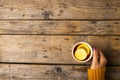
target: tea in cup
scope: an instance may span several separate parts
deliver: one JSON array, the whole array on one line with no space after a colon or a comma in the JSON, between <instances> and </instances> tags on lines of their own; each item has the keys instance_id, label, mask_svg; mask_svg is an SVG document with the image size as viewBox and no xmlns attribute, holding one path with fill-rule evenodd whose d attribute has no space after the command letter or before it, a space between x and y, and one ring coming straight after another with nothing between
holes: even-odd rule
<instances>
[{"instance_id":1,"label":"tea in cup","mask_svg":"<svg viewBox=\"0 0 120 80\"><path fill-rule=\"evenodd\" d=\"M92 52L92 48L88 43L84 42L79 42L75 44L72 49L72 55L75 60L79 62L85 62L89 61L92 57L93 53Z\"/></svg>"}]
</instances>

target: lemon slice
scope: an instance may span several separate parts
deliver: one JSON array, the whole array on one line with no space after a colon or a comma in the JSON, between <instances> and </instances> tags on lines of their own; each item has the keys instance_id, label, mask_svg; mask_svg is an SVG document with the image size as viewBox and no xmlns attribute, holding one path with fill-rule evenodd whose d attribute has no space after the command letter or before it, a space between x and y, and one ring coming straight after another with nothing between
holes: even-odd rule
<instances>
[{"instance_id":1,"label":"lemon slice","mask_svg":"<svg viewBox=\"0 0 120 80\"><path fill-rule=\"evenodd\" d=\"M77 60L83 60L87 58L87 53L85 49L81 48L79 50L78 48L75 52L75 56Z\"/></svg>"},{"instance_id":2,"label":"lemon slice","mask_svg":"<svg viewBox=\"0 0 120 80\"><path fill-rule=\"evenodd\" d=\"M90 52L90 48L85 44L82 44L78 46L77 49L84 48L86 51L88 56Z\"/></svg>"}]
</instances>

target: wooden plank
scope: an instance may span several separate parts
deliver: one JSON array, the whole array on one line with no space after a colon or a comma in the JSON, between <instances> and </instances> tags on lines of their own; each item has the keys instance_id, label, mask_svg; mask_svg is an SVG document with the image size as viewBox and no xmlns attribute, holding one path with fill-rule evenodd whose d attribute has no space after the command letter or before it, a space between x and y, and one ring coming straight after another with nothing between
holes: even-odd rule
<instances>
[{"instance_id":1,"label":"wooden plank","mask_svg":"<svg viewBox=\"0 0 120 80\"><path fill-rule=\"evenodd\" d=\"M120 35L120 21L35 21L29 20L31 21L27 21L21 20L23 21L16 20L18 21L14 20L10 20L6 21L0 21L0 34L71 34L88 35Z\"/></svg>"},{"instance_id":2,"label":"wooden plank","mask_svg":"<svg viewBox=\"0 0 120 80\"><path fill-rule=\"evenodd\" d=\"M87 69L90 67L88 66L72 65L33 65L29 64L31 65L23 64L0 64L0 79L3 80L87 80ZM106 78L106 80L119 80L120 78L120 67L107 67Z\"/></svg>"},{"instance_id":3,"label":"wooden plank","mask_svg":"<svg viewBox=\"0 0 120 80\"><path fill-rule=\"evenodd\" d=\"M56 36L52 36L43 35L45 36L39 35L0 35L0 62L16 62L33 63L45 63L62 64L81 64L79 63L78 63L72 58L71 51L73 45L77 42L81 41L85 41L89 43L93 46L95 46L99 47L103 51L106 56L108 60L108 64L113 65L120 65L120 45L120 36ZM86 64L90 64L90 61L89 63Z\"/></svg>"},{"instance_id":4,"label":"wooden plank","mask_svg":"<svg viewBox=\"0 0 120 80\"><path fill-rule=\"evenodd\" d=\"M87 0L30 0L32 1L26 0L0 0L0 19L120 19L120 0Z\"/></svg>"}]
</instances>

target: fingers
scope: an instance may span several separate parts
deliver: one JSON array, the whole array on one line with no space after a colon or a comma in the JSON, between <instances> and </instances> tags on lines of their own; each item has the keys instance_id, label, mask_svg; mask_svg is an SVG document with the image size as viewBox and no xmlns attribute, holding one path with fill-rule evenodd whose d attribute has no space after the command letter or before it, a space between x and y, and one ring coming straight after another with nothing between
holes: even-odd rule
<instances>
[{"instance_id":1,"label":"fingers","mask_svg":"<svg viewBox=\"0 0 120 80\"><path fill-rule=\"evenodd\" d=\"M91 69L94 69L99 68L98 56L98 52L97 48L94 48L93 51L93 61L92 59Z\"/></svg>"},{"instance_id":2,"label":"fingers","mask_svg":"<svg viewBox=\"0 0 120 80\"><path fill-rule=\"evenodd\" d=\"M94 48L93 51L93 58L91 66L91 69L95 69L105 67L105 66L107 62L107 61L101 50L99 50L96 48Z\"/></svg>"},{"instance_id":3,"label":"fingers","mask_svg":"<svg viewBox=\"0 0 120 80\"><path fill-rule=\"evenodd\" d=\"M99 50L100 54L100 65L103 67L106 65L107 61L101 50Z\"/></svg>"},{"instance_id":4,"label":"fingers","mask_svg":"<svg viewBox=\"0 0 120 80\"><path fill-rule=\"evenodd\" d=\"M98 64L99 62L98 58L99 54L98 49L96 48L94 48L93 53L93 63Z\"/></svg>"}]
</instances>

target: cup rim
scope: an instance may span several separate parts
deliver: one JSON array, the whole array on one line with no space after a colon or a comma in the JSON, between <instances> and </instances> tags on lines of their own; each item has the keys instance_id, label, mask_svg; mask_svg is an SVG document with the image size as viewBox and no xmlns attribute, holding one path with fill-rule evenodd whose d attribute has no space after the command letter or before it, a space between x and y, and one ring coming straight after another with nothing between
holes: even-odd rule
<instances>
[{"instance_id":1,"label":"cup rim","mask_svg":"<svg viewBox=\"0 0 120 80\"><path fill-rule=\"evenodd\" d=\"M80 42L75 43L73 47L72 48L72 55L74 59L78 62L84 63L87 62L92 58L93 54L92 48L89 43L82 41ZM86 44L90 49L90 53L91 53L89 57L90 58L88 58L85 60L81 61L75 58L74 54L74 50L77 45L79 45L80 44Z\"/></svg>"}]
</instances>

